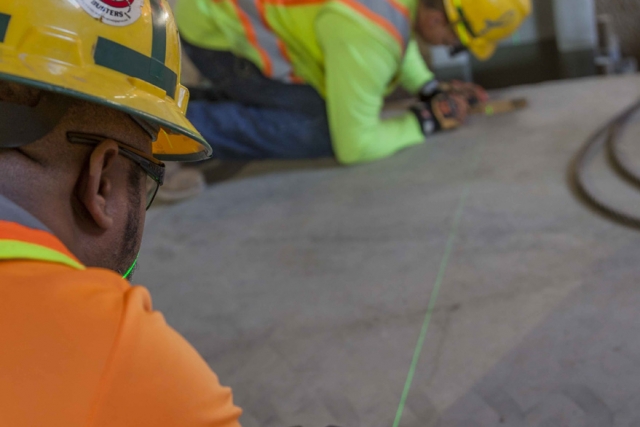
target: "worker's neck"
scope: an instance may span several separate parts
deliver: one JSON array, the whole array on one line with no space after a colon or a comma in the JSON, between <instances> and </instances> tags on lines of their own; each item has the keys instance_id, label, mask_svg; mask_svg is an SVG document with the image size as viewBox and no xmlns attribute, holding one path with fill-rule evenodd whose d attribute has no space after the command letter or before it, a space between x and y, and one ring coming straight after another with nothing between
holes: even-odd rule
<instances>
[{"instance_id":1,"label":"worker's neck","mask_svg":"<svg viewBox=\"0 0 640 427\"><path fill-rule=\"evenodd\" d=\"M8 166L0 159L0 194L30 214L49 230L73 253L77 245L76 241L78 236L74 226L74 215L68 197L63 196L59 183L56 189L56 181L40 176L35 177L27 173L22 172L15 167Z\"/></svg>"}]
</instances>

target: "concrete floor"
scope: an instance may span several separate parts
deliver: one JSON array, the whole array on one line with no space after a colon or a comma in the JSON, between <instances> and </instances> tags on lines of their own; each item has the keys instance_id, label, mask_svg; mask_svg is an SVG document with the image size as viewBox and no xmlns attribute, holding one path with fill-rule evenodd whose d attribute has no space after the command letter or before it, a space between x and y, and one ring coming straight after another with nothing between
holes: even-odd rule
<instances>
[{"instance_id":1,"label":"concrete floor","mask_svg":"<svg viewBox=\"0 0 640 427\"><path fill-rule=\"evenodd\" d=\"M341 169L328 162L310 162L265 174L265 164L248 166L244 177L212 186L202 197L176 206L150 210L137 281L150 287L156 308L164 312L169 322L192 342L226 384L234 388L236 402L246 410L241 421L247 427L294 426L390 427L394 421L418 338L440 271L442 280L400 426L640 426L640 234L609 223L576 202L566 183L567 166L577 149L598 126L640 96L640 76L544 84L501 91L499 97L528 97L531 108L511 115L473 118L468 126L377 163Z\"/></svg>"}]
</instances>

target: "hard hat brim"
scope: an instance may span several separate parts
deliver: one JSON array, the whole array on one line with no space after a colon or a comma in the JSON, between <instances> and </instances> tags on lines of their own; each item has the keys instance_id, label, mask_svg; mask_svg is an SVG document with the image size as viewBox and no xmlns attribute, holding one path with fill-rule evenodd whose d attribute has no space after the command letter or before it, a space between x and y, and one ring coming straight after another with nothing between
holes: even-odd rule
<instances>
[{"instance_id":1,"label":"hard hat brim","mask_svg":"<svg viewBox=\"0 0 640 427\"><path fill-rule=\"evenodd\" d=\"M164 161L196 161L208 159L212 154L211 147L184 115L175 102L163 101L149 93L148 87L143 90L136 87L136 82L126 76L114 79L113 73L104 72L101 79L96 79L97 69L90 74L83 69L65 64L28 64L18 59L5 56L0 63L0 80L10 81L84 100L135 115L160 125L162 129L152 147L154 157ZM51 66L57 67L56 73L51 72ZM189 96L186 92L182 96ZM181 102L188 102L187 98Z\"/></svg>"},{"instance_id":2,"label":"hard hat brim","mask_svg":"<svg viewBox=\"0 0 640 427\"><path fill-rule=\"evenodd\" d=\"M494 54L497 48L497 44L492 44L476 39L475 39L470 42L468 47L470 52L480 61L485 61L491 58Z\"/></svg>"}]
</instances>

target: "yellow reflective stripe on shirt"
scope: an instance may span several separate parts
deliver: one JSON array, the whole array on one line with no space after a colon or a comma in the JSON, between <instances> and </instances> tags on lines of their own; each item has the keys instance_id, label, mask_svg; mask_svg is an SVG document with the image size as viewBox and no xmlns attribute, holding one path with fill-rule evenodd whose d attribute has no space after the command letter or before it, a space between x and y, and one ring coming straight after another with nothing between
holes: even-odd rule
<instances>
[{"instance_id":1,"label":"yellow reflective stripe on shirt","mask_svg":"<svg viewBox=\"0 0 640 427\"><path fill-rule=\"evenodd\" d=\"M53 249L48 248L40 245L16 240L5 239L0 241L0 260L17 259L36 260L63 264L79 270L83 270L87 268L70 257Z\"/></svg>"}]
</instances>

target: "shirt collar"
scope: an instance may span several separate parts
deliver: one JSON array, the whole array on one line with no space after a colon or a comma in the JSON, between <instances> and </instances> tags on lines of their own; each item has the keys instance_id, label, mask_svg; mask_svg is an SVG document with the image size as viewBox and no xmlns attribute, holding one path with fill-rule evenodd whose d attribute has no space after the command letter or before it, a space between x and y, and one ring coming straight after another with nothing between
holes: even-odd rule
<instances>
[{"instance_id":1,"label":"shirt collar","mask_svg":"<svg viewBox=\"0 0 640 427\"><path fill-rule=\"evenodd\" d=\"M31 214L7 198L0 195L0 260L13 260L17 259L34 260L63 264L81 270L86 269L79 261L49 229Z\"/></svg>"},{"instance_id":2,"label":"shirt collar","mask_svg":"<svg viewBox=\"0 0 640 427\"><path fill-rule=\"evenodd\" d=\"M32 229L50 232L50 230L40 221L31 214L4 196L0 195L0 220L17 223L24 226Z\"/></svg>"}]
</instances>

